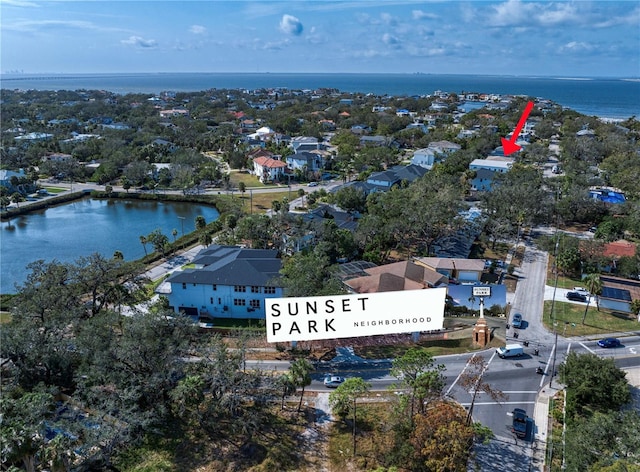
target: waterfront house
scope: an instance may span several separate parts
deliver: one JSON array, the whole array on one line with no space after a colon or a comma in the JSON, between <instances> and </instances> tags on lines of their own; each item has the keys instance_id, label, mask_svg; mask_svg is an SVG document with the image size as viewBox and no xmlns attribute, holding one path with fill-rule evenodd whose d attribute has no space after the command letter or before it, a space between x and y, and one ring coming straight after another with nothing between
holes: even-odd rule
<instances>
[{"instance_id":1,"label":"waterfront house","mask_svg":"<svg viewBox=\"0 0 640 472\"><path fill-rule=\"evenodd\" d=\"M193 260L194 268L175 272L157 289L157 293L167 297L171 308L177 313L182 313L195 318L208 318L265 319L265 299L283 297L283 289L279 280L279 272L282 267L282 262L276 250L248 249L236 246L212 245L202 250Z\"/></svg>"}]
</instances>

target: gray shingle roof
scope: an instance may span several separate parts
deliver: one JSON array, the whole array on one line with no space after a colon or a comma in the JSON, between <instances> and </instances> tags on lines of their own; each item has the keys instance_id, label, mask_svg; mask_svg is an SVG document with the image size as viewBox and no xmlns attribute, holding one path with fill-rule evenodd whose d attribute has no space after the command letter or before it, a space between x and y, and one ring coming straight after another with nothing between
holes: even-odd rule
<instances>
[{"instance_id":1,"label":"gray shingle roof","mask_svg":"<svg viewBox=\"0 0 640 472\"><path fill-rule=\"evenodd\" d=\"M280 276L279 272L282 266L282 261L277 256L277 251L273 250L253 249L247 249L231 246L219 246L215 245L205 249L194 259L194 263L204 265L201 269L192 269L176 272L166 281L170 283L178 283L230 285L279 286L278 280Z\"/></svg>"}]
</instances>

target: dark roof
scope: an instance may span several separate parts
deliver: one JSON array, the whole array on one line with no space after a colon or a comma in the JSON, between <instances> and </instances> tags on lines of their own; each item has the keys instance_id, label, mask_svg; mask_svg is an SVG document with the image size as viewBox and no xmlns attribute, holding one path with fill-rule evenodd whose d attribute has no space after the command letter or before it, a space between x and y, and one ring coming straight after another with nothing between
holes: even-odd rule
<instances>
[{"instance_id":1,"label":"dark roof","mask_svg":"<svg viewBox=\"0 0 640 472\"><path fill-rule=\"evenodd\" d=\"M629 302L631 302L631 295L629 290L622 289L610 287L602 287L601 297Z\"/></svg>"},{"instance_id":2,"label":"dark roof","mask_svg":"<svg viewBox=\"0 0 640 472\"><path fill-rule=\"evenodd\" d=\"M253 249L248 249L232 246L221 246L215 245L201 251L198 256L194 259L194 263L205 267L198 269L191 269L175 272L167 281L171 283L183 283L227 285L279 286L277 280L280 276L279 272L282 266L282 261L277 256L277 251L273 250Z\"/></svg>"}]
</instances>

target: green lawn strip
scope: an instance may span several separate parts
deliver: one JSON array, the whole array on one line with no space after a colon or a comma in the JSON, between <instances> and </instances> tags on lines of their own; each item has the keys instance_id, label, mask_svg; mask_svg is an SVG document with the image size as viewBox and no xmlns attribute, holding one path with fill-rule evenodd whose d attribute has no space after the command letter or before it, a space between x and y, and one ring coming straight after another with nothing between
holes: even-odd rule
<instances>
[{"instance_id":1,"label":"green lawn strip","mask_svg":"<svg viewBox=\"0 0 640 472\"><path fill-rule=\"evenodd\" d=\"M8 323L11 321L12 317L12 315L8 312L3 311L1 312L0 313L0 324L3 324Z\"/></svg>"},{"instance_id":2,"label":"green lawn strip","mask_svg":"<svg viewBox=\"0 0 640 472\"><path fill-rule=\"evenodd\" d=\"M590 305L588 309L584 324L581 323L585 312L585 306L564 302L560 302L556 301L553 305L553 315L551 312L552 301L545 301L544 306L543 321L546 327L552 331L554 327L553 322L555 319L557 332L564 336L580 336L601 335L607 333L637 331L640 327L638 321L625 319L615 316L607 311L602 310L598 311L595 305Z\"/></svg>"},{"instance_id":3,"label":"green lawn strip","mask_svg":"<svg viewBox=\"0 0 640 472\"><path fill-rule=\"evenodd\" d=\"M56 194L64 192L70 190L66 188L55 187L51 187L45 186L46 187L42 187L49 193L52 194Z\"/></svg>"},{"instance_id":4,"label":"green lawn strip","mask_svg":"<svg viewBox=\"0 0 640 472\"><path fill-rule=\"evenodd\" d=\"M504 341L494 337L487 347L474 346L472 340L472 331L470 328L468 337L456 339L450 339L428 340L421 341L416 344L412 343L393 345L379 345L356 347L354 350L355 354L366 359L390 359L400 357L404 355L409 348L420 348L434 356L453 354L465 353L504 345Z\"/></svg>"},{"instance_id":5,"label":"green lawn strip","mask_svg":"<svg viewBox=\"0 0 640 472\"><path fill-rule=\"evenodd\" d=\"M241 182L245 184L246 188L258 188L275 187L275 185L266 185L259 180L256 176L245 172L233 171L229 174L230 178L230 182L236 186Z\"/></svg>"}]
</instances>

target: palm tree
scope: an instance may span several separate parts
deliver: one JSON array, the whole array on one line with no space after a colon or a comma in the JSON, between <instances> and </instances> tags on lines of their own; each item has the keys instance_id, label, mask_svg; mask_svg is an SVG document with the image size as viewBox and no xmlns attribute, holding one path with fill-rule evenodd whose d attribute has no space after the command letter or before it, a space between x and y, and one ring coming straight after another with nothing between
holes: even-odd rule
<instances>
[{"instance_id":1,"label":"palm tree","mask_svg":"<svg viewBox=\"0 0 640 472\"><path fill-rule=\"evenodd\" d=\"M124 258L122 251L116 250L113 255L113 258L119 260L123 260Z\"/></svg>"},{"instance_id":2,"label":"palm tree","mask_svg":"<svg viewBox=\"0 0 640 472\"><path fill-rule=\"evenodd\" d=\"M146 257L148 255L146 247L147 242L148 242L147 238L143 235L140 236L140 241L143 246L145 254Z\"/></svg>"},{"instance_id":3,"label":"palm tree","mask_svg":"<svg viewBox=\"0 0 640 472\"><path fill-rule=\"evenodd\" d=\"M172 231L172 235L174 239L174 243L176 242L177 234L178 234L178 230L174 228Z\"/></svg>"},{"instance_id":4,"label":"palm tree","mask_svg":"<svg viewBox=\"0 0 640 472\"><path fill-rule=\"evenodd\" d=\"M203 230L206 226L206 222L205 218L201 215L198 215L195 219L195 224L196 230Z\"/></svg>"},{"instance_id":5,"label":"palm tree","mask_svg":"<svg viewBox=\"0 0 640 472\"><path fill-rule=\"evenodd\" d=\"M301 392L299 403L297 411L301 411L301 406L306 386L311 384L311 380L310 372L314 369L311 363L307 359L302 358L294 360L290 367L290 372L291 378L295 386L302 389Z\"/></svg>"},{"instance_id":6,"label":"palm tree","mask_svg":"<svg viewBox=\"0 0 640 472\"><path fill-rule=\"evenodd\" d=\"M24 201L24 198L22 194L18 192L16 192L12 194L10 198L11 202L15 203L17 207L18 209L19 207L19 202Z\"/></svg>"},{"instance_id":7,"label":"palm tree","mask_svg":"<svg viewBox=\"0 0 640 472\"><path fill-rule=\"evenodd\" d=\"M591 297L592 294L595 298L597 309L599 312L599 301L598 296L601 294L603 286L602 282L598 273L591 273L586 276L583 280L587 290L591 293L587 298L587 303L583 317L582 323L584 325Z\"/></svg>"}]
</instances>

